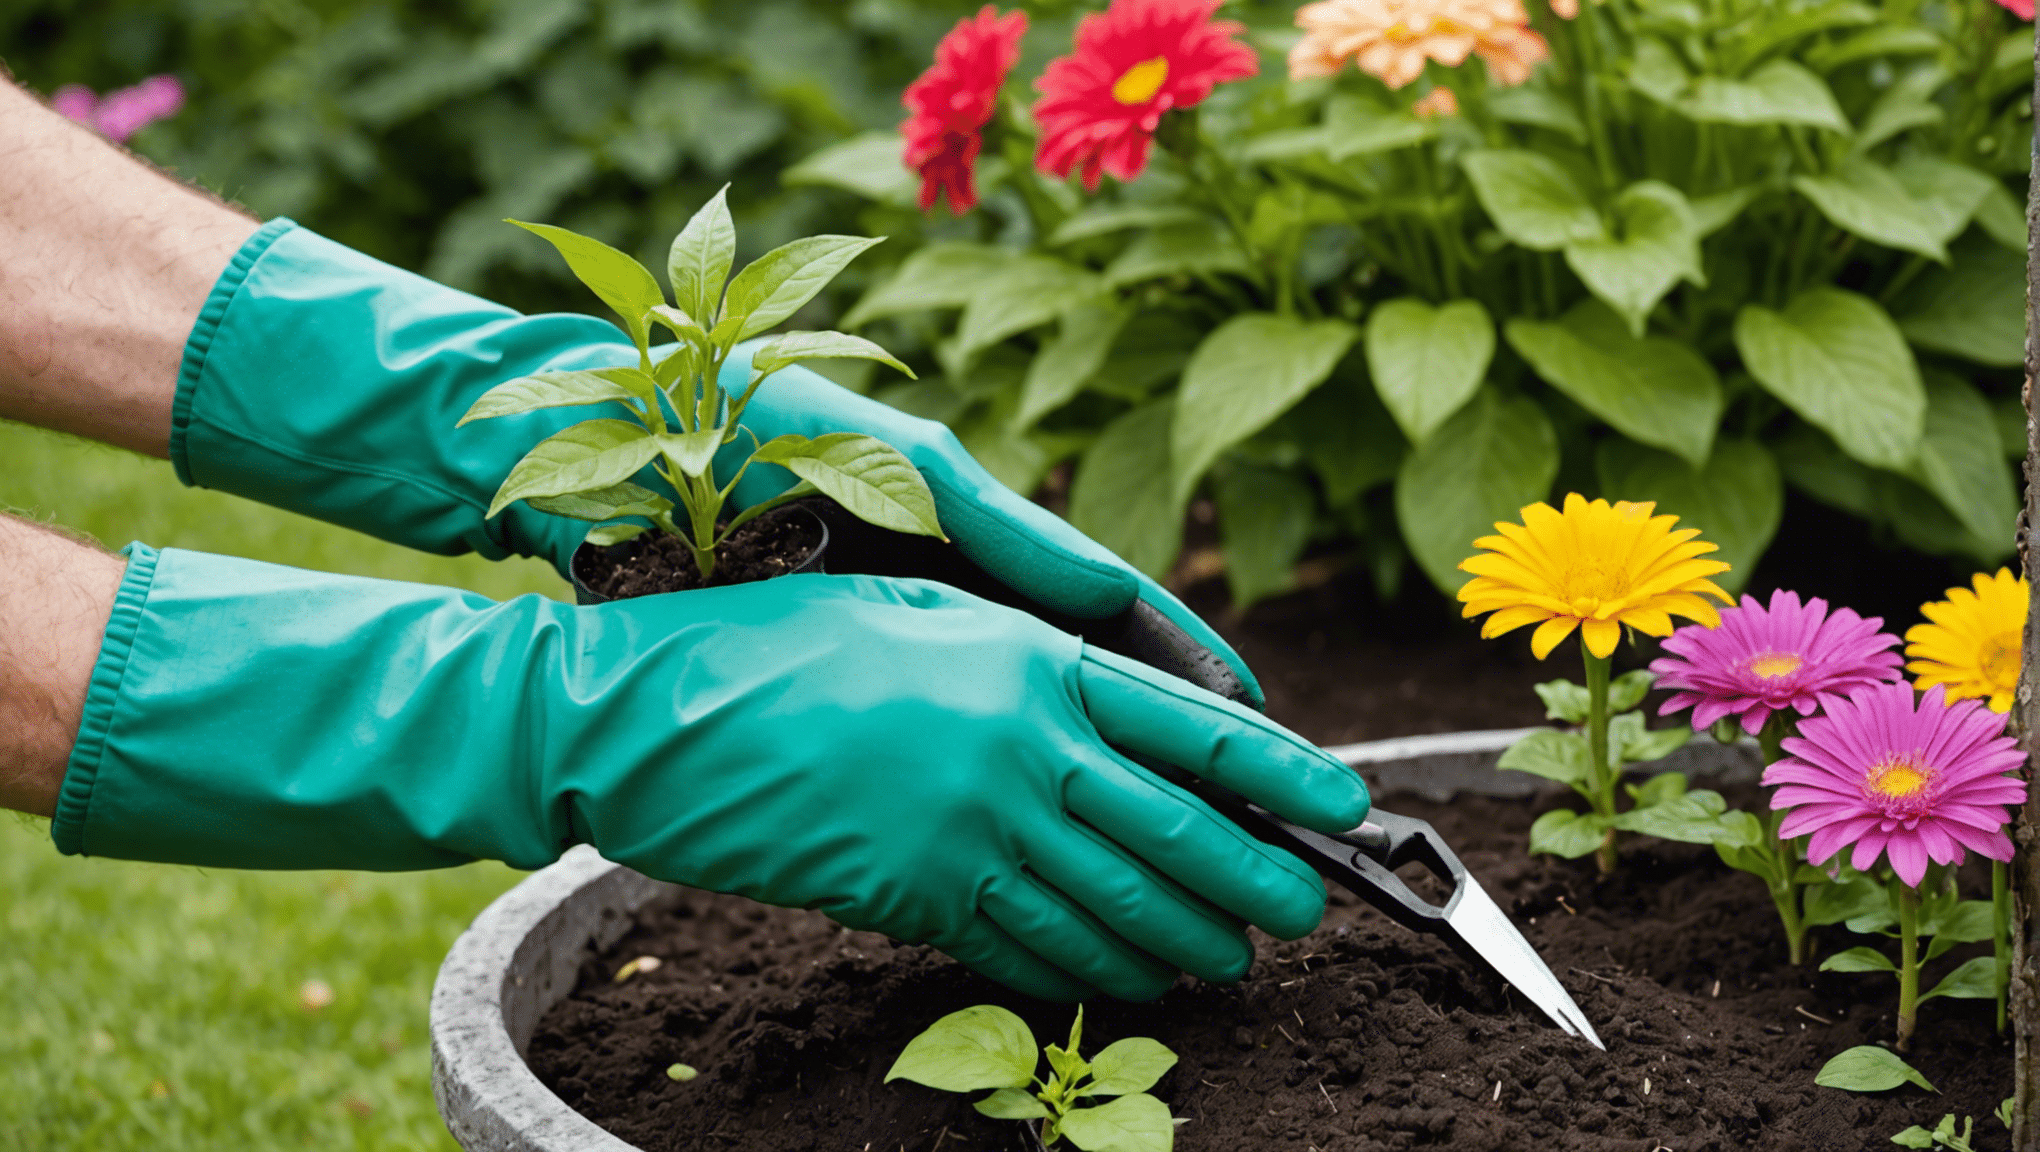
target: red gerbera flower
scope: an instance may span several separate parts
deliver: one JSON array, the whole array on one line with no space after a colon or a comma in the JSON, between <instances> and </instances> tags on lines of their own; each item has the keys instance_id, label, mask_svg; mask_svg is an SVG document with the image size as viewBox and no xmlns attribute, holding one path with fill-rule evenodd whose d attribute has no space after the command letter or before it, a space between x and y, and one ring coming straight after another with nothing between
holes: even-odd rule
<instances>
[{"instance_id":1,"label":"red gerbera flower","mask_svg":"<svg viewBox=\"0 0 2040 1152\"><path fill-rule=\"evenodd\" d=\"M922 177L919 205L925 212L944 194L952 213L961 216L977 203L973 168L981 146L980 130L996 109L999 90L1019 55L1019 42L1027 27L1027 16L1020 11L999 18L994 7L988 4L974 17L961 20L937 45L934 64L905 90L904 103L911 114L903 126L905 163Z\"/></svg>"},{"instance_id":2,"label":"red gerbera flower","mask_svg":"<svg viewBox=\"0 0 2040 1152\"><path fill-rule=\"evenodd\" d=\"M1086 188L1095 191L1104 171L1125 182L1137 178L1147 162L1150 142L1164 112L1199 104L1217 84L1255 75L1259 66L1254 49L1232 38L1244 29L1237 22L1210 19L1222 0L1115 0L1105 12L1086 16L1077 27L1074 53L1051 62L1036 86L1043 95L1034 110L1041 134L1035 163L1043 171L1061 179L1080 166Z\"/></svg>"}]
</instances>

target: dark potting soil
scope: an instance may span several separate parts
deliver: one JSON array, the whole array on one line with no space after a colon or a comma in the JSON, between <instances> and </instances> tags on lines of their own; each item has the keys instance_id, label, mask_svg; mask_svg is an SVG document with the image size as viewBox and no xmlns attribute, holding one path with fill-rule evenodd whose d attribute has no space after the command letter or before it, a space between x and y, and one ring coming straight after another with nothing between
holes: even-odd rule
<instances>
[{"instance_id":1,"label":"dark potting soil","mask_svg":"<svg viewBox=\"0 0 2040 1152\"><path fill-rule=\"evenodd\" d=\"M1609 1046L1605 1054L1560 1032L1503 985L1475 973L1439 943L1403 930L1337 889L1322 929L1297 943L1258 939L1259 959L1237 987L1183 980L1152 1005L1097 999L1086 1006L1086 1052L1127 1036L1153 1036L1182 1058L1153 1090L1185 1123L1176 1133L1183 1152L1380 1152L1387 1149L1656 1151L1892 1149L1891 1134L1952 1112L1976 1117L1976 1149L2007 1149L2009 1136L1990 1113L2011 1090L2011 1044L1993 1033L1989 1002L1937 1000L1925 1004L1912 1062L1936 1087L1861 1095L1814 1085L1815 1071L1840 1050L1890 1038L1897 991L1889 975L1820 973L1784 965L1782 933L1760 883L1721 866L1709 849L1650 841L1631 845L1615 878L1597 880L1590 864L1524 854L1532 805L1479 798L1435 805L1401 798L1396 809L1434 821L1571 991ZM616 946L583 962L577 991L544 1017L529 1049L533 1069L559 1097L623 1139L653 1152L955 1152L1025 1148L1018 1124L977 1115L970 1098L882 1078L910 1038L946 1012L989 1001L1017 1011L1044 1042L1064 1039L1073 1010L1013 995L930 950L840 928L818 913L772 909L735 897L691 893L649 908ZM1864 941L1835 928L1817 943L1819 956ZM643 954L664 963L617 983L617 968ZM1969 945L1929 966L1928 983L1979 949ZM664 1070L677 1061L700 1069L697 1080L673 1082Z\"/></svg>"},{"instance_id":2,"label":"dark potting soil","mask_svg":"<svg viewBox=\"0 0 2040 1152\"><path fill-rule=\"evenodd\" d=\"M613 600L662 593L752 582L784 575L800 566L822 541L822 526L810 514L784 505L739 526L719 549L714 574L704 583L690 551L680 539L658 532L647 532L624 543L595 551L581 577L590 589Z\"/></svg>"}]
</instances>

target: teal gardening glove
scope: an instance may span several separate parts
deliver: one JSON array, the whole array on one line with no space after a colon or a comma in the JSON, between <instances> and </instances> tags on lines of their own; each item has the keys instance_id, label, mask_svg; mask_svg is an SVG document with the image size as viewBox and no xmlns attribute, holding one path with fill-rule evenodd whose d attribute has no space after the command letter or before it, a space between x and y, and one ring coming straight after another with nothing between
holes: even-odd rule
<instances>
[{"instance_id":1,"label":"teal gardening glove","mask_svg":"<svg viewBox=\"0 0 2040 1152\"><path fill-rule=\"evenodd\" d=\"M564 574L588 526L515 504L491 520L483 517L499 484L528 449L553 432L596 413L590 408L552 409L454 427L474 400L491 386L534 372L636 364L634 347L609 322L585 315L526 316L373 260L282 219L250 238L214 287L188 344L175 402L170 456L183 483L233 492L430 552L542 556ZM866 432L908 454L930 483L943 527L965 557L1032 606L1081 619L1111 618L1141 599L1225 662L1248 703L1262 705L1260 689L1238 654L1174 597L1060 519L993 480L944 427L856 395L805 368L791 367L763 381L742 422L763 441L785 433ZM734 502L745 507L792 485L792 476L776 466L760 465L740 485ZM743 348L722 370L726 389L748 382L750 348ZM639 482L663 486L648 469Z\"/></svg>"},{"instance_id":2,"label":"teal gardening glove","mask_svg":"<svg viewBox=\"0 0 2040 1152\"><path fill-rule=\"evenodd\" d=\"M217 594L168 643L110 643L55 832L65 850L261 866L417 867L487 855L534 867L578 839L654 875L828 909L842 921L937 943L987 972L1045 994L1078 994L1085 985L1142 995L1165 970L1141 950L1205 975L1237 974L1248 954L1231 912L1288 936L1315 925L1323 889L1291 860L1246 840L1194 800L1118 759L1102 743L1155 751L1316 828L1349 828L1366 808L1356 777L1284 731L1170 679L1079 646L1075 639L963 594L910 582L821 578L832 594L795 596L789 582L584 611L473 601L345 615L331 636L293 647L281 623L306 617L294 600L351 601L331 579L252 566L207 574ZM279 220L252 237L217 284L187 347L170 449L180 476L435 551L543 555L563 571L586 526L516 506L491 521L482 517L496 484L528 446L582 413L555 411L453 428L474 397L500 381L539 370L625 363L633 354L610 325L584 316L524 317L385 266ZM871 430L916 458L964 554L1047 610L1105 617L1143 598L1231 663L1251 701L1259 696L1239 660L1185 608L1064 524L996 485L939 426L912 420L794 368L767 380L746 418L763 437L806 427ZM789 817L848 844L895 819L896 784L855 771L863 749L891 749L874 763L942 794L929 806L961 870L859 868L902 878L900 892L788 881L776 861ZM378 701L408 700L413 678L431 682L458 732L487 727L502 746L480 757L463 745L419 759L378 736L387 708L296 722L253 766L226 773L219 732L355 691L362 667L382 668ZM262 655L273 644L318 657L322 675L264 712L232 713L203 734L159 718L170 699L140 692L188 640L241 637L204 692L229 700L268 680ZM1061 830L1116 826L1110 813L1072 816L1101 793L1057 786L1104 764L1168 800L1161 823L1100 844L1099 873L1076 872L1067 853L1050 881L1028 848ZM679 808L690 801L748 818L750 797L788 776L808 782L798 814L715 822L745 867L662 856L657 835L608 835L619 812L696 829ZM616 717L639 717L601 730L618 748L572 753L580 772L608 772L599 784L552 793L509 788L506 811L536 813L515 831L448 798L500 799L504 775L532 788L546 769L565 779L557 715ZM1063 647L1052 696L1089 701L1101 689L1071 689L1075 668L1115 667L1131 705L1092 726L1014 724L1041 704L1039 649ZM805 752L792 744L732 762L692 727L696 718L728 716L742 685L771 728L810 731ZM843 624L874 597L904 619L945 622L932 636L905 629L885 644ZM468 658L462 696L436 674L451 634L496 655ZM1019 875L1067 910L1059 928L1011 902ZM955 698L981 663L1016 662L1035 671L988 683L989 696ZM514 695L499 687L515 660L548 670ZM1062 803L990 805L1044 772L1051 781L1026 793ZM1270 867L1307 881L1309 901L1286 904ZM777 661L820 645L829 676ZM93 727L163 734L133 750ZM541 636L575 638L546 662L526 649ZM1184 924L1155 928L1185 915L1229 927L1224 940ZM929 741L943 719L987 732ZM1179 730L1176 703L1220 724ZM831 692L861 690L857 708L832 711ZM1221 852L1192 832L1216 826L1231 838ZM733 653L739 636L764 663L755 671ZM965 616L981 627L967 643L947 630ZM985 877L1002 875L1004 929ZM744 625L737 604L780 605ZM150 810L196 809L199 814L158 822ZM954 611L906 613L931 596ZM517 622L516 610L546 615L547 627ZM881 795L887 806L867 813L851 802ZM599 650L613 670L570 658ZM183 565L235 565L171 552ZM101 760L147 767L99 772ZM333 820L359 825L336 841Z\"/></svg>"},{"instance_id":3,"label":"teal gardening glove","mask_svg":"<svg viewBox=\"0 0 2040 1152\"><path fill-rule=\"evenodd\" d=\"M821 908L843 924L933 945L989 976L1043 998L1159 996L1181 968L1211 980L1238 979L1253 959L1243 920L1290 939L1318 924L1325 890L1301 860L1261 843L1109 747L1178 764L1321 831L1350 829L1368 809L1365 789L1352 771L1248 709L1085 643L1032 617L928 581L813 575L579 608L529 595L500 605L477 595L133 545L52 827L63 852L229 867L409 869L490 858L533 869L578 842L653 876L782 905Z\"/></svg>"}]
</instances>

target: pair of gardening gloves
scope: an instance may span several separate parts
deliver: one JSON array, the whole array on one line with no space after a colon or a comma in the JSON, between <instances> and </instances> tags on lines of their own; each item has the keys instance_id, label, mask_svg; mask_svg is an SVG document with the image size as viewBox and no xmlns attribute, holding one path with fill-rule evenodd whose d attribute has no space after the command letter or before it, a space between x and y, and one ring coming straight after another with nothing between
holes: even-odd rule
<instances>
[{"instance_id":1,"label":"pair of gardening gloves","mask_svg":"<svg viewBox=\"0 0 2040 1152\"><path fill-rule=\"evenodd\" d=\"M786 906L820 908L845 925L933 945L988 976L1041 998L1156 997L1184 970L1211 980L1238 979L1252 962L1247 922L1288 939L1315 928L1324 905L1322 881L1298 859L1261 843L1134 760L1172 763L1312 828L1337 833L1360 822L1369 800L1356 773L1250 709L1087 643L1030 615L927 580L815 574L577 608L531 595L500 604L472 594L132 544L52 828L63 852L229 867L420 869L488 858L536 869L578 842L655 877ZM494 489L531 444L587 413L564 408L455 427L487 388L526 373L635 363L635 350L610 324L582 315L525 316L397 270L279 219L251 237L216 284L189 339L176 396L171 457L183 483L226 490L431 552L542 556L564 572L588 525L516 506L486 519ZM1145 601L1227 662L1257 704L1258 688L1235 654L1178 601L1078 532L992 480L941 425L911 418L794 367L764 381L743 420L759 438L849 430L874 434L906 453L929 479L945 529L966 558L1041 612L1097 620ZM793 478L757 466L736 492L740 506L775 494ZM728 364L726 388L747 381L747 356Z\"/></svg>"}]
</instances>

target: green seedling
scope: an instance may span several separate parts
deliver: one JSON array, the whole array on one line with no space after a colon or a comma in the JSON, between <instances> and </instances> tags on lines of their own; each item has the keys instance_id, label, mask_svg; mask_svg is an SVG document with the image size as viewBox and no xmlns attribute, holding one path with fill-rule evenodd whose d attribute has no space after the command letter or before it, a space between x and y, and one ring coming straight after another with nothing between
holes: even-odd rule
<instances>
[{"instance_id":1,"label":"green seedling","mask_svg":"<svg viewBox=\"0 0 2040 1152\"><path fill-rule=\"evenodd\" d=\"M1946 1113L1932 1131L1915 1124L1892 1136L1890 1141L1903 1147L1915 1149L1940 1149L1944 1152L1974 1152L1971 1142L1973 1134L1974 1120L1971 1116L1962 1118L1960 1132L1956 1127L1957 1116Z\"/></svg>"},{"instance_id":2,"label":"green seedling","mask_svg":"<svg viewBox=\"0 0 2040 1152\"><path fill-rule=\"evenodd\" d=\"M1821 1086L1856 1092L1882 1092L1910 1083L1928 1091L1939 1092L1920 1072L1890 1050L1872 1045L1860 1045L1843 1051L1828 1061L1816 1075L1815 1082Z\"/></svg>"},{"instance_id":3,"label":"green seedling","mask_svg":"<svg viewBox=\"0 0 2040 1152\"><path fill-rule=\"evenodd\" d=\"M888 1073L885 1080L905 1079L944 1091L966 1092L993 1088L992 1094L972 1104L981 1114L1000 1119L1039 1120L1042 1145L1052 1147L1065 1137L1083 1152L1170 1152L1176 1121L1162 1102L1147 1092L1178 1060L1168 1048L1148 1037L1117 1040L1087 1061L1079 1054L1083 1017L1080 1005L1066 1045L1038 1048L1026 1023L1006 1009L982 1004L947 1015L909 1042ZM1046 1079L1035 1076L1044 1056L1050 1073ZM1112 1096L1104 1103L1083 1106L1083 1101Z\"/></svg>"},{"instance_id":4,"label":"green seedling","mask_svg":"<svg viewBox=\"0 0 2040 1152\"><path fill-rule=\"evenodd\" d=\"M891 530L944 538L926 481L902 453L872 436L847 432L779 436L761 443L739 423L761 380L781 368L811 359L852 358L881 362L913 376L912 371L872 341L832 331L787 332L753 351L747 383L725 389L720 374L740 343L778 326L809 302L851 259L880 240L835 235L808 237L773 250L731 277L736 235L723 189L689 221L672 243L668 267L676 302L669 304L654 276L632 257L596 240L553 226L509 221L551 242L579 279L618 314L638 353L636 366L540 372L495 386L476 401L459 423L556 407L607 404L620 405L629 419L594 418L564 429L542 440L509 472L487 512L492 517L519 499L539 511L594 522L590 543L617 544L652 528L686 544L705 582L715 571L717 551L735 529L776 506L820 491L863 519ZM799 480L790 490L723 519L722 508L746 470L758 463L784 466ZM655 325L670 330L679 344L655 360L650 340ZM649 465L679 501L632 482ZM751 435L750 452L721 450ZM717 484L714 466L720 453L727 481Z\"/></svg>"},{"instance_id":5,"label":"green seedling","mask_svg":"<svg viewBox=\"0 0 2040 1152\"><path fill-rule=\"evenodd\" d=\"M694 1080L698 1075L698 1070L691 1066L683 1063L676 1063L669 1066L666 1070L666 1074L669 1079L678 1082L685 1082Z\"/></svg>"}]
</instances>

